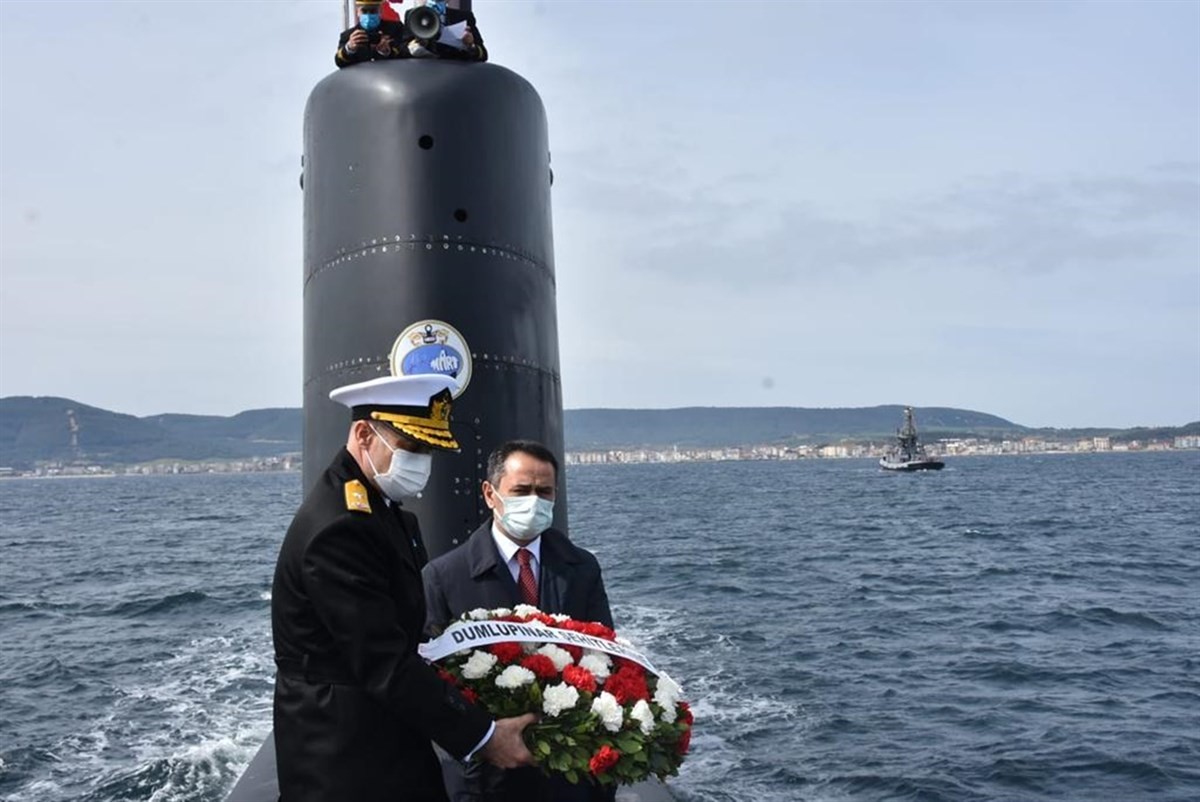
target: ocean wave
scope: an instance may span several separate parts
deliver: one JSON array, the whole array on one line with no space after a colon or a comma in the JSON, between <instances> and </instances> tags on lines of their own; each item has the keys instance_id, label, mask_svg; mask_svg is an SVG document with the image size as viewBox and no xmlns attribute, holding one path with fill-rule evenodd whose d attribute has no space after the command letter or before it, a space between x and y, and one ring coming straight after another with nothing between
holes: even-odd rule
<instances>
[{"instance_id":1,"label":"ocean wave","mask_svg":"<svg viewBox=\"0 0 1200 802\"><path fill-rule=\"evenodd\" d=\"M227 523L244 521L248 517L245 511L230 512L232 511L218 512L205 511L207 512L194 513L178 516L175 520L179 522L188 523L200 522L204 523L219 522ZM212 506L216 507L220 506L214 501Z\"/></svg>"},{"instance_id":2,"label":"ocean wave","mask_svg":"<svg viewBox=\"0 0 1200 802\"><path fill-rule=\"evenodd\" d=\"M245 746L228 739L212 739L182 749L172 754L145 762L133 768L110 773L100 778L92 792L81 798L79 802L98 802L117 799L145 799L149 802L190 802L197 799L218 798L226 792L246 766L254 752Z\"/></svg>"},{"instance_id":3,"label":"ocean wave","mask_svg":"<svg viewBox=\"0 0 1200 802\"><path fill-rule=\"evenodd\" d=\"M1064 607L1037 618L1039 628L1047 632L1082 628L1090 625L1131 627L1135 629L1159 631L1172 629L1167 625L1147 614L1138 612L1124 612L1105 606L1081 608Z\"/></svg>"},{"instance_id":4,"label":"ocean wave","mask_svg":"<svg viewBox=\"0 0 1200 802\"><path fill-rule=\"evenodd\" d=\"M1147 629L1162 630L1169 629L1169 627L1148 614L1135 612L1123 612L1107 607L1093 607L1082 610L1080 615L1087 620L1101 623Z\"/></svg>"},{"instance_id":5,"label":"ocean wave","mask_svg":"<svg viewBox=\"0 0 1200 802\"><path fill-rule=\"evenodd\" d=\"M88 730L71 734L41 748L27 750L25 770L12 780L24 784L13 799L19 802L109 802L123 798L169 802L222 799L270 731L274 667L265 630L257 629L224 636L194 638L161 659L144 661L125 683L110 688L103 714L90 719Z\"/></svg>"},{"instance_id":6,"label":"ocean wave","mask_svg":"<svg viewBox=\"0 0 1200 802\"><path fill-rule=\"evenodd\" d=\"M205 592L193 590L156 598L146 598L123 603L110 610L113 615L132 617L174 612L193 605L201 603L211 598Z\"/></svg>"},{"instance_id":7,"label":"ocean wave","mask_svg":"<svg viewBox=\"0 0 1200 802\"><path fill-rule=\"evenodd\" d=\"M38 688L82 676L86 673L79 665L68 663L56 656L37 655L33 656L18 655L0 671L0 682L21 687Z\"/></svg>"},{"instance_id":8,"label":"ocean wave","mask_svg":"<svg viewBox=\"0 0 1200 802\"><path fill-rule=\"evenodd\" d=\"M843 791L854 799L908 799L926 802L967 802L989 798L974 791L964 784L950 778L920 777L868 773L835 777L824 780L823 784Z\"/></svg>"}]
</instances>

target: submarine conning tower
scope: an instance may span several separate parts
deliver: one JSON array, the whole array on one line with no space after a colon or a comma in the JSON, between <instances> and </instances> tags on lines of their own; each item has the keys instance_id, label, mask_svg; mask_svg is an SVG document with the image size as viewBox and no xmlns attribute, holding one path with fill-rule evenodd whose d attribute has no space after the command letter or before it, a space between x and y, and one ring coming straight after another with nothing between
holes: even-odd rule
<instances>
[{"instance_id":1,"label":"submarine conning tower","mask_svg":"<svg viewBox=\"0 0 1200 802\"><path fill-rule=\"evenodd\" d=\"M348 410L327 398L332 388L391 374L437 371L454 374L462 388L452 407L451 427L463 449L457 454L438 453L423 497L405 504L418 514L431 557L455 547L490 514L479 495L489 452L506 439L538 439L563 459L563 435L551 214L551 172L545 110L531 83L501 65L422 59L405 59L362 64L330 74L314 88L306 105L301 183L304 192L303 363L304 399L303 488L307 492L347 438ZM565 483L560 475L554 526L567 531Z\"/></svg>"}]
</instances>

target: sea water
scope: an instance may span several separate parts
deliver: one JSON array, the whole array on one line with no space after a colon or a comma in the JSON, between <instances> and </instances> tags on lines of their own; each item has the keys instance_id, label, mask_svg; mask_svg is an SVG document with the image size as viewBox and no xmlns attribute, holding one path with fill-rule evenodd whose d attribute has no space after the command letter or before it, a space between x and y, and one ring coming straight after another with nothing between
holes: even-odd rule
<instances>
[{"instance_id":1,"label":"sea water","mask_svg":"<svg viewBox=\"0 0 1200 802\"><path fill-rule=\"evenodd\" d=\"M671 785L679 800L1197 800L1200 788L1200 452L956 458L940 473L891 474L861 460L579 466L569 469L571 535L601 561L619 630L682 684L698 716L691 755ZM272 676L268 594L278 545L301 496L298 473L0 481L0 798L14 802L147 800L217 802L227 793L270 729Z\"/></svg>"}]
</instances>

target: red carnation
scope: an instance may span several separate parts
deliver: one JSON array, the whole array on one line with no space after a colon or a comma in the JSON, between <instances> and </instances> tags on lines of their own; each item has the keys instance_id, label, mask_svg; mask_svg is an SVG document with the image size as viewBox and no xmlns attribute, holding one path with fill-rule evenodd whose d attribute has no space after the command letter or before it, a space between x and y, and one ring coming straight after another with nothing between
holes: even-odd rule
<instances>
[{"instance_id":1,"label":"red carnation","mask_svg":"<svg viewBox=\"0 0 1200 802\"><path fill-rule=\"evenodd\" d=\"M690 727L684 731L677 744L677 753L682 756L687 754L689 750L692 731Z\"/></svg>"},{"instance_id":2,"label":"red carnation","mask_svg":"<svg viewBox=\"0 0 1200 802\"><path fill-rule=\"evenodd\" d=\"M592 773L597 776L604 773L618 762L621 755L619 751L605 744L593 755L589 762L589 768Z\"/></svg>"},{"instance_id":3,"label":"red carnation","mask_svg":"<svg viewBox=\"0 0 1200 802\"><path fill-rule=\"evenodd\" d=\"M464 687L460 689L460 691L463 697L468 703L475 704L478 699L477 693L469 687Z\"/></svg>"},{"instance_id":4,"label":"red carnation","mask_svg":"<svg viewBox=\"0 0 1200 802\"><path fill-rule=\"evenodd\" d=\"M692 726L694 722L694 716L687 702L679 702L677 707L678 711L678 718L688 726L680 738L677 744L677 750L679 755L686 755L690 747L690 743L692 731Z\"/></svg>"},{"instance_id":5,"label":"red carnation","mask_svg":"<svg viewBox=\"0 0 1200 802\"><path fill-rule=\"evenodd\" d=\"M582 631L586 634L603 639L615 642L616 634L614 630L602 624L595 622L589 622L584 624Z\"/></svg>"},{"instance_id":6,"label":"red carnation","mask_svg":"<svg viewBox=\"0 0 1200 802\"><path fill-rule=\"evenodd\" d=\"M577 690L588 693L595 693L597 685L595 677L588 669L575 665L568 665L563 670L562 675L564 682L576 688Z\"/></svg>"},{"instance_id":7,"label":"red carnation","mask_svg":"<svg viewBox=\"0 0 1200 802\"><path fill-rule=\"evenodd\" d=\"M643 666L633 661L624 658L614 657L614 672L624 672L635 676L644 677L646 672Z\"/></svg>"},{"instance_id":8,"label":"red carnation","mask_svg":"<svg viewBox=\"0 0 1200 802\"><path fill-rule=\"evenodd\" d=\"M556 644L561 648L567 651L571 656L574 662L577 663L583 658L583 648L579 646L566 644Z\"/></svg>"},{"instance_id":9,"label":"red carnation","mask_svg":"<svg viewBox=\"0 0 1200 802\"><path fill-rule=\"evenodd\" d=\"M489 651L496 656L501 663L506 664L510 664L521 658L524 653L520 643L510 641L493 644L489 647Z\"/></svg>"},{"instance_id":10,"label":"red carnation","mask_svg":"<svg viewBox=\"0 0 1200 802\"><path fill-rule=\"evenodd\" d=\"M439 677L444 681L451 685L456 686L458 685L458 680L453 674L446 670L439 668L437 672Z\"/></svg>"},{"instance_id":11,"label":"red carnation","mask_svg":"<svg viewBox=\"0 0 1200 802\"><path fill-rule=\"evenodd\" d=\"M615 632L610 628L597 622L582 622L571 619L556 624L560 628L578 632L606 640L615 640Z\"/></svg>"},{"instance_id":12,"label":"red carnation","mask_svg":"<svg viewBox=\"0 0 1200 802\"><path fill-rule=\"evenodd\" d=\"M556 678L558 674L557 669L553 661L547 656L543 654L533 654L524 658L520 663L521 666L533 672L538 678L546 680Z\"/></svg>"},{"instance_id":13,"label":"red carnation","mask_svg":"<svg viewBox=\"0 0 1200 802\"><path fill-rule=\"evenodd\" d=\"M610 676L604 685L604 689L610 693L623 705L634 703L638 700L649 700L650 696L644 673L631 670L627 664Z\"/></svg>"}]
</instances>

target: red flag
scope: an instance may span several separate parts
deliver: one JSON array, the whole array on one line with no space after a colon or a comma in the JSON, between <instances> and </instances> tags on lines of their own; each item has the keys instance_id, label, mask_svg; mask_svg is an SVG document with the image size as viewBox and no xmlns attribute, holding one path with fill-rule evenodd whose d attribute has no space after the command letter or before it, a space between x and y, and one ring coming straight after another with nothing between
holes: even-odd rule
<instances>
[{"instance_id":1,"label":"red flag","mask_svg":"<svg viewBox=\"0 0 1200 802\"><path fill-rule=\"evenodd\" d=\"M380 15L382 20L402 21L402 12L396 7L404 5L401 2L393 3L385 1L380 4Z\"/></svg>"}]
</instances>

